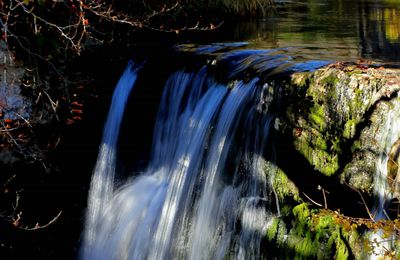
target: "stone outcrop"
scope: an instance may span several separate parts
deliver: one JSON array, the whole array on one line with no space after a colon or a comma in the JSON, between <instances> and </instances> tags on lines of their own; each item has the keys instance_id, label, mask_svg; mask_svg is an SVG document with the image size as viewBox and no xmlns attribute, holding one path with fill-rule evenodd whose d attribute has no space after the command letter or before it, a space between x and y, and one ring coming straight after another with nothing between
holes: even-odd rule
<instances>
[{"instance_id":1,"label":"stone outcrop","mask_svg":"<svg viewBox=\"0 0 400 260\"><path fill-rule=\"evenodd\" d=\"M387 163L389 192L399 199L399 169L400 139L391 144L389 151L378 141L387 134L388 122L393 119L390 114L400 109L398 94L400 87L400 70L359 64L345 64L339 63L324 67L312 72L300 72L292 74L283 84L281 113L279 117L280 131L284 137L277 141L279 145L283 142L288 142L288 150L293 149L306 161L315 174L311 175L301 166L295 166L285 172L280 169L276 170L274 188L281 206L280 216L271 220L266 233L266 240L273 245L269 250L278 250L278 255L306 258L331 259L366 259L376 245L369 241L366 231L374 228L374 221L368 219L367 210L361 207L360 211L364 211L365 217L361 218L354 217L361 213L354 209L342 215L340 207L332 209L328 203L339 199L339 205L345 207L355 202L352 197L347 197L343 200L336 196L346 189L354 189L353 193L357 204L361 199L357 192L365 197L374 198L373 194L377 163L386 152L389 157ZM330 188L338 190L335 195L331 194L318 184L322 179L325 183L335 183ZM301 189L302 182L306 182L315 192L311 197L306 194L312 190L305 191ZM387 251L393 254L399 254L400 250L396 247ZM382 224L389 229L392 224ZM292 163L291 158L282 162ZM314 179L317 175L321 176L318 180ZM278 154L278 158L286 155ZM331 200L326 200L329 195Z\"/></svg>"},{"instance_id":2,"label":"stone outcrop","mask_svg":"<svg viewBox=\"0 0 400 260\"><path fill-rule=\"evenodd\" d=\"M295 101L287 110L287 116L292 133L294 146L316 170L327 176L338 174L345 181L355 188L364 191L371 192L372 176L375 171L375 162L381 149L376 141L375 137L382 129L383 120L390 109L387 101L395 97L400 89L400 70L369 67L362 65L354 65L334 64L313 72L300 72L292 75L288 90Z\"/></svg>"}]
</instances>

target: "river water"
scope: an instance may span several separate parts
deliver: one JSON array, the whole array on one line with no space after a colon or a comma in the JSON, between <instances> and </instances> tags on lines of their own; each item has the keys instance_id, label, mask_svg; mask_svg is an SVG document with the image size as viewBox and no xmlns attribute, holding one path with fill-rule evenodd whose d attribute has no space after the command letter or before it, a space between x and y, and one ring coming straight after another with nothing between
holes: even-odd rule
<instances>
[{"instance_id":1,"label":"river water","mask_svg":"<svg viewBox=\"0 0 400 260\"><path fill-rule=\"evenodd\" d=\"M288 1L277 1L273 7L265 11L266 18L262 19L239 22L234 26L226 30L225 41L243 41L250 42L254 48L284 48L287 53L306 59L322 59L346 61L355 61L360 58L367 59L388 63L400 61L400 0L327 0L323 1L317 0Z\"/></svg>"}]
</instances>

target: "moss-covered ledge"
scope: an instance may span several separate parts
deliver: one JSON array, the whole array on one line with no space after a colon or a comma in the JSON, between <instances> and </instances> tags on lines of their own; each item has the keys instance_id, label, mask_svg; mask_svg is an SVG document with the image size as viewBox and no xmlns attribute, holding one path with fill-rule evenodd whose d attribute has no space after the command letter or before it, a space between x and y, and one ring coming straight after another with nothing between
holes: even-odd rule
<instances>
[{"instance_id":1,"label":"moss-covered ledge","mask_svg":"<svg viewBox=\"0 0 400 260\"><path fill-rule=\"evenodd\" d=\"M400 89L400 69L369 67L365 65L337 63L324 67L313 72L300 72L292 74L289 83L285 85L285 92L288 99L284 117L286 117L288 125L287 132L292 136L294 148L318 171L326 176L330 176L344 172L343 179L349 181L352 186L366 191L370 191L371 173L374 165L353 160L352 164L346 165L355 157L368 159L368 162L373 161L372 154L358 155L356 151L367 150L360 146L372 146L366 142L366 138L360 143L361 130L374 123L371 119L372 114L383 114L379 110L381 106L379 104L394 97ZM378 120L374 121L379 124Z\"/></svg>"},{"instance_id":2,"label":"moss-covered ledge","mask_svg":"<svg viewBox=\"0 0 400 260\"><path fill-rule=\"evenodd\" d=\"M277 158L281 158L276 167L266 163L265 170L266 174L273 172L272 187L280 206L280 211L269 220L265 235L266 245L271 255L297 259L367 259L374 248L374 241L370 242L369 231L392 227L393 223L376 222L360 211L367 211L362 207L358 208L359 194L342 183L345 182L359 191L372 193L376 164L382 152L382 146L379 142L380 136L385 136L387 122L394 119L387 115L400 110L399 94L400 88L400 69L382 68L340 63L321 68L313 72L298 72L293 74L285 84L279 86L283 87L278 124ZM388 171L392 182L398 178L400 157L400 138L392 146L389 155L393 162L388 162ZM302 158L295 160L295 165L287 166L287 157L296 157ZM396 247L391 253L399 255L399 251ZM399 186L392 193L400 193Z\"/></svg>"}]
</instances>

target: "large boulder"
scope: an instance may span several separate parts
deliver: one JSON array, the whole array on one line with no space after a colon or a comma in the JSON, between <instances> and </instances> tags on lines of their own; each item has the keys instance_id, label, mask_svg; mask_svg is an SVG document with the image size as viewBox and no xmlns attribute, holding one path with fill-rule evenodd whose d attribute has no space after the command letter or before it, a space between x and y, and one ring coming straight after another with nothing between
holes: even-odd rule
<instances>
[{"instance_id":1,"label":"large boulder","mask_svg":"<svg viewBox=\"0 0 400 260\"><path fill-rule=\"evenodd\" d=\"M341 178L355 188L364 191L370 191L375 170L375 163L382 149L377 141L376 136L382 133L388 112L392 107L387 101L395 98L400 88L400 70L380 67L370 67L358 64L347 64L338 63L317 70L313 72L304 72L294 73L291 77L291 83L287 85L290 99L294 100L286 110L286 114L292 133L294 148L303 155L314 168L322 174L329 176L336 174L341 174Z\"/></svg>"}]
</instances>

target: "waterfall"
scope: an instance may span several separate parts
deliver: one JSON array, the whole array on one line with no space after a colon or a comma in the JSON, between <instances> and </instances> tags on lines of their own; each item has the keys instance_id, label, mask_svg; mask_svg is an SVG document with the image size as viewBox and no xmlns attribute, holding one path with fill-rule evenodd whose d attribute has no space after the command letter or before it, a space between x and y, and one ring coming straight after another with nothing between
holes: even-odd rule
<instances>
[{"instance_id":1,"label":"waterfall","mask_svg":"<svg viewBox=\"0 0 400 260\"><path fill-rule=\"evenodd\" d=\"M121 123L126 103L136 80L137 74L141 66L136 65L132 62L129 62L115 89L112 100L108 117L106 121L101 145L99 151L98 157L93 174L89 193L89 197L84 238L85 249L89 250L95 242L99 225L100 225L99 220L104 213L105 206L109 201L113 191L115 170L116 150L116 146Z\"/></svg>"},{"instance_id":2,"label":"waterfall","mask_svg":"<svg viewBox=\"0 0 400 260\"><path fill-rule=\"evenodd\" d=\"M389 103L390 108L384 121L382 124L382 128L378 133L376 137L377 142L380 144L381 150L376 166L376 173L374 179L374 193L377 197L372 213L374 214L374 219L376 220L389 219L388 215L386 211L387 204L392 198L391 188L388 183L389 173L388 175L389 168L388 164L391 159L390 156L392 148L399 139L400 137L400 101L398 97ZM386 250L390 250L392 247L392 238L382 238L382 231L378 231L371 234L370 241L377 241L373 245L374 247L370 259L379 259L384 255Z\"/></svg>"},{"instance_id":3,"label":"waterfall","mask_svg":"<svg viewBox=\"0 0 400 260\"><path fill-rule=\"evenodd\" d=\"M115 154L120 122L129 92L127 85L132 86L136 78L138 67L133 68L129 65L117 86L115 91L91 185L87 218L87 227L82 252L82 259L224 259L228 258L243 259L257 259L261 258L260 245L269 219L273 212L270 182L264 171L264 155L271 126L274 118L268 110L267 96L272 97L273 88L260 82L258 78L247 81L235 81L227 86L216 82L205 67L196 72L177 71L170 76L165 85L156 120L150 159L146 168L140 175L133 177L118 188L114 188Z\"/></svg>"}]
</instances>

